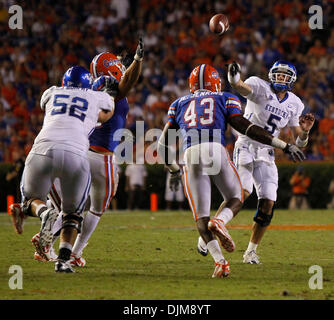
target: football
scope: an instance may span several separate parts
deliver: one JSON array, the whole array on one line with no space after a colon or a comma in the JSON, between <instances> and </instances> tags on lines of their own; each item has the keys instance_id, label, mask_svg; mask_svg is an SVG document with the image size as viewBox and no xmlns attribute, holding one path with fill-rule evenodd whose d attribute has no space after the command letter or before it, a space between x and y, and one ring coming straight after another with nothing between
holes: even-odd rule
<instances>
[{"instance_id":1,"label":"football","mask_svg":"<svg viewBox=\"0 0 334 320\"><path fill-rule=\"evenodd\" d=\"M223 14L215 14L210 20L209 25L210 31L219 35L221 35L229 29L229 22L227 16Z\"/></svg>"}]
</instances>

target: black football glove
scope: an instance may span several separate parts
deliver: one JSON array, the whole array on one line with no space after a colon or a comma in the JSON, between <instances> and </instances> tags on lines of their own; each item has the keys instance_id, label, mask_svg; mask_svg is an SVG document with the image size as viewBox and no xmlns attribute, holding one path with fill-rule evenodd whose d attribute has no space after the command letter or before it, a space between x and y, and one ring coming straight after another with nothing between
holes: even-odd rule
<instances>
[{"instance_id":1,"label":"black football glove","mask_svg":"<svg viewBox=\"0 0 334 320\"><path fill-rule=\"evenodd\" d=\"M102 91L107 92L110 96L115 97L117 96L118 92L118 86L119 84L117 80L112 76L101 76L96 79L95 79L93 83L92 88L95 91Z\"/></svg>"},{"instance_id":2,"label":"black football glove","mask_svg":"<svg viewBox=\"0 0 334 320\"><path fill-rule=\"evenodd\" d=\"M240 74L241 70L240 65L233 61L233 63L228 65L228 81L232 84L233 84L237 83L240 79Z\"/></svg>"},{"instance_id":3,"label":"black football glove","mask_svg":"<svg viewBox=\"0 0 334 320\"><path fill-rule=\"evenodd\" d=\"M134 59L138 61L142 61L143 60L144 52L144 42L142 36L140 36L138 41L138 45L136 51L136 55L135 53Z\"/></svg>"},{"instance_id":4,"label":"black football glove","mask_svg":"<svg viewBox=\"0 0 334 320\"><path fill-rule=\"evenodd\" d=\"M178 171L172 172L170 170L170 190L174 192L177 192L179 188L179 186L181 179L181 172L179 169Z\"/></svg>"},{"instance_id":5,"label":"black football glove","mask_svg":"<svg viewBox=\"0 0 334 320\"><path fill-rule=\"evenodd\" d=\"M294 162L300 161L300 162L306 159L305 155L304 154L296 145L288 144L287 145L283 150L285 153L289 154Z\"/></svg>"}]
</instances>

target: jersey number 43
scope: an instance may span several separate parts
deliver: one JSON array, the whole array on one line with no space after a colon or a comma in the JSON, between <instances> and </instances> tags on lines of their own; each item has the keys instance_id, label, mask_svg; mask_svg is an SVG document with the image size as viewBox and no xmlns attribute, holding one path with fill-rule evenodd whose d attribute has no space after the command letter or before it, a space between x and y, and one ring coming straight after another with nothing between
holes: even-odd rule
<instances>
[{"instance_id":1,"label":"jersey number 43","mask_svg":"<svg viewBox=\"0 0 334 320\"><path fill-rule=\"evenodd\" d=\"M187 124L187 128L191 128L199 126L207 126L211 125L214 121L214 117L215 101L212 97L208 97L200 100L196 99L191 100L186 109L183 116L183 121ZM203 116L198 116L198 110L203 109Z\"/></svg>"}]
</instances>

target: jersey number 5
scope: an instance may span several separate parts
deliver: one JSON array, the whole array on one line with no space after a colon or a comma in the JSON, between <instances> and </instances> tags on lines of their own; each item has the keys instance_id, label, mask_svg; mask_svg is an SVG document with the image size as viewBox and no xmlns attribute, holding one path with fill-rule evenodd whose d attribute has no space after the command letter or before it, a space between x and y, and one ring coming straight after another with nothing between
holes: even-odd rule
<instances>
[{"instance_id":1,"label":"jersey number 5","mask_svg":"<svg viewBox=\"0 0 334 320\"><path fill-rule=\"evenodd\" d=\"M198 125L198 121L201 126L206 126L211 125L214 121L214 114L215 102L213 98L209 97L198 100L192 100L189 104L186 110L185 110L183 118L184 118L184 122L187 124L187 128L197 127L196 126ZM203 107L203 116L199 117L198 116L196 110L196 103L198 103L199 107Z\"/></svg>"},{"instance_id":2,"label":"jersey number 5","mask_svg":"<svg viewBox=\"0 0 334 320\"><path fill-rule=\"evenodd\" d=\"M70 105L69 110L69 116L72 116L78 118L79 120L84 121L86 114L83 112L87 111L88 107L88 101L85 99L78 97L73 97L71 101L72 104ZM68 108L69 103L68 102L69 95L63 95L59 94L54 96L53 108L51 114L51 115L64 114L65 114Z\"/></svg>"},{"instance_id":3,"label":"jersey number 5","mask_svg":"<svg viewBox=\"0 0 334 320\"><path fill-rule=\"evenodd\" d=\"M278 115L271 114L269 118L268 117L267 125L269 125L270 126L265 126L265 128L264 129L268 131L271 134L273 134L275 131L277 127L276 123L272 121L275 120L281 121L281 117L277 116Z\"/></svg>"}]
</instances>

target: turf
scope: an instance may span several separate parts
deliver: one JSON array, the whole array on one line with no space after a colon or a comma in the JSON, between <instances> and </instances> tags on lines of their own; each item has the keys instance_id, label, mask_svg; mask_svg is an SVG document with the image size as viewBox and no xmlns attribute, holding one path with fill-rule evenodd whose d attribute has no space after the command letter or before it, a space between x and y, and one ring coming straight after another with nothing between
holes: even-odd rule
<instances>
[{"instance_id":1,"label":"turf","mask_svg":"<svg viewBox=\"0 0 334 320\"><path fill-rule=\"evenodd\" d=\"M0 214L0 295L2 300L29 299L65 300L69 299L146 300L222 300L248 299L267 300L305 299L318 300L334 298L334 230L268 230L258 251L263 265L246 265L242 263L242 254L248 243L250 230L232 227L251 225L254 212L242 210L232 222L230 232L237 246L235 253L224 254L231 264L231 275L224 279L212 279L213 261L210 256L203 257L198 254L196 248L198 235L190 211L155 212L141 211L108 213L103 216L84 253L87 263L85 268L77 269L76 274L55 274L53 263L43 263L33 260L33 247L30 242L31 237L39 231L39 220L32 218L27 219L23 235L15 235L9 216ZM325 210L299 211L276 210L272 225L306 225L331 225L334 221L334 211ZM23 290L12 290L7 283L12 275L8 273L11 265L20 265L23 270ZM312 265L322 266L323 276L323 289L309 289L309 280L312 275L308 271Z\"/></svg>"}]
</instances>

